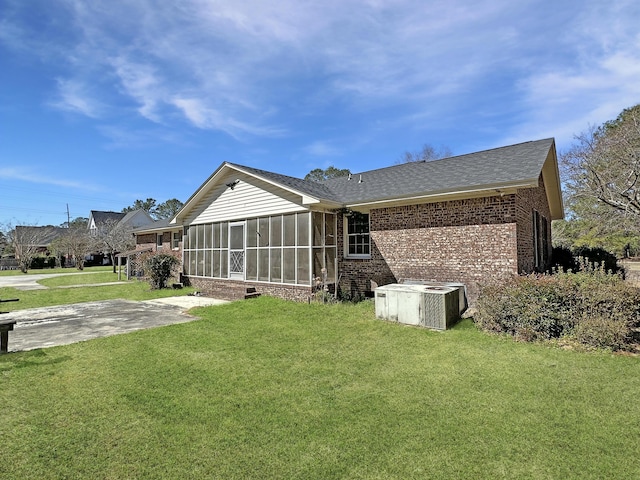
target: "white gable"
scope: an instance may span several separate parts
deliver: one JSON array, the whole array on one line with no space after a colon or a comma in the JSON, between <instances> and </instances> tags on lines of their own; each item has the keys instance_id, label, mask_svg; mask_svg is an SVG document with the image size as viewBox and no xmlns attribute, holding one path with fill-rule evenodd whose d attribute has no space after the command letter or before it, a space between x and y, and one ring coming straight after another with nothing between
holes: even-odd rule
<instances>
[{"instance_id":1,"label":"white gable","mask_svg":"<svg viewBox=\"0 0 640 480\"><path fill-rule=\"evenodd\" d=\"M237 172L231 172L194 207L190 216L185 220L184 224L197 224L231 220L241 220L247 218L308 210L302 204L303 199L299 196L285 190L280 189L266 182L262 182ZM226 184L234 184L232 188Z\"/></svg>"}]
</instances>

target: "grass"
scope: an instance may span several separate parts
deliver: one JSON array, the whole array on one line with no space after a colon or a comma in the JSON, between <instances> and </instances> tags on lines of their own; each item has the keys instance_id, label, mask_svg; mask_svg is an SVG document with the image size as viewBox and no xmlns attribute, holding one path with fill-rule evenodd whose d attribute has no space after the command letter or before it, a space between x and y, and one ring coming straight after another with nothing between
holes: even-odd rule
<instances>
[{"instance_id":1,"label":"grass","mask_svg":"<svg viewBox=\"0 0 640 480\"><path fill-rule=\"evenodd\" d=\"M126 281L126 276L122 276L125 282L117 285L98 285L94 284L118 282L118 273L114 274L111 267L96 267L100 270L86 270L82 272L65 270L64 273L79 273L75 275L55 276L40 281L37 283L50 288L41 290L20 290L10 287L0 288L0 299L18 298L20 302L8 302L0 304L0 311L8 312L30 308L69 304L112 299L145 300L192 293L194 289L189 287L178 290L169 289L157 290L151 290L149 283L136 280ZM61 288L71 286L75 288Z\"/></svg>"},{"instance_id":2,"label":"grass","mask_svg":"<svg viewBox=\"0 0 640 480\"><path fill-rule=\"evenodd\" d=\"M18 270L0 270L0 276L27 275L57 274L63 273L67 274L74 273L82 273L93 272L108 271L112 272L113 268L112 266L98 266L94 267L86 267L82 272L74 268L58 268L36 269L31 269L25 274Z\"/></svg>"},{"instance_id":3,"label":"grass","mask_svg":"<svg viewBox=\"0 0 640 480\"><path fill-rule=\"evenodd\" d=\"M468 319L446 332L434 332L375 320L371 303L336 305L299 304L263 297L255 300L197 309L198 321L31 352L15 353L0 357L0 401L5 407L0 415L4 457L3 478L263 478L374 479L451 478L638 478L640 474L640 366L638 358L598 353L581 353L516 342L480 333Z\"/></svg>"}]
</instances>

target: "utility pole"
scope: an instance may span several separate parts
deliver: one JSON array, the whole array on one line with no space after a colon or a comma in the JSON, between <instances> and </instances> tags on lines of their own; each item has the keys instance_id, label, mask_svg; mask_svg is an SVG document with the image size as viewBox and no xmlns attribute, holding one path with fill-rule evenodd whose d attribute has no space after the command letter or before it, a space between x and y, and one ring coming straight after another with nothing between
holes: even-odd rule
<instances>
[{"instance_id":1,"label":"utility pole","mask_svg":"<svg viewBox=\"0 0 640 480\"><path fill-rule=\"evenodd\" d=\"M70 228L70 218L69 207L68 203L66 204L67 208L67 218L68 216L67 228Z\"/></svg>"}]
</instances>

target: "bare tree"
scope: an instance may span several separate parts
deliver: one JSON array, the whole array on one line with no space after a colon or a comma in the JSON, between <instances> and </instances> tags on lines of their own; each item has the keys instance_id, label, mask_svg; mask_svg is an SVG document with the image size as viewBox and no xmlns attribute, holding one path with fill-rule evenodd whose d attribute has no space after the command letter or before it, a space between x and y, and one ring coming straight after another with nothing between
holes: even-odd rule
<instances>
[{"instance_id":1,"label":"bare tree","mask_svg":"<svg viewBox=\"0 0 640 480\"><path fill-rule=\"evenodd\" d=\"M576 136L577 144L564 154L562 160L569 177L567 183L573 196L579 199L595 200L619 211L640 216L640 199L638 194L640 186L640 104L630 109L624 110L616 120L597 127L591 127L586 131Z\"/></svg>"},{"instance_id":2,"label":"bare tree","mask_svg":"<svg viewBox=\"0 0 640 480\"><path fill-rule=\"evenodd\" d=\"M135 241L132 232L132 228L115 220L106 220L97 230L95 238L99 249L105 254L109 255L113 268L113 272L116 273L116 265L115 258L118 253L133 249L135 246Z\"/></svg>"},{"instance_id":3,"label":"bare tree","mask_svg":"<svg viewBox=\"0 0 640 480\"><path fill-rule=\"evenodd\" d=\"M454 154L448 146L441 146L436 148L430 144L424 144L421 150L413 152L406 151L401 155L400 159L396 161L396 164L409 163L413 162L428 161L449 157Z\"/></svg>"},{"instance_id":4,"label":"bare tree","mask_svg":"<svg viewBox=\"0 0 640 480\"><path fill-rule=\"evenodd\" d=\"M33 260L38 254L46 252L50 245L60 233L61 227L45 226L17 226L9 232L8 237L19 265L22 272L26 274Z\"/></svg>"},{"instance_id":5,"label":"bare tree","mask_svg":"<svg viewBox=\"0 0 640 480\"><path fill-rule=\"evenodd\" d=\"M76 225L66 229L65 234L57 238L52 244L52 249L59 255L70 255L74 258L77 270L84 270L84 265L85 257L91 254L96 248L96 240L87 229L85 225Z\"/></svg>"},{"instance_id":6,"label":"bare tree","mask_svg":"<svg viewBox=\"0 0 640 480\"><path fill-rule=\"evenodd\" d=\"M576 142L571 149L561 156L561 163L566 177L566 183L571 200L571 208L574 213L582 217L594 217L602 224L614 229L622 224L635 226L636 232L640 225L640 104L623 111L615 120L605 123L599 127L591 127L586 131L576 136Z\"/></svg>"}]
</instances>

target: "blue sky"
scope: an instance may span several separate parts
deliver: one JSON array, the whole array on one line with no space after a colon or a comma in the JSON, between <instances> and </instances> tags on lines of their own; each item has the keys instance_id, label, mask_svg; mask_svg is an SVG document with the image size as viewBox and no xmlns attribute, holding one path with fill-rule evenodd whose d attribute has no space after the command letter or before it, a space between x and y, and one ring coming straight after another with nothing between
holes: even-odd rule
<instances>
[{"instance_id":1,"label":"blue sky","mask_svg":"<svg viewBox=\"0 0 640 480\"><path fill-rule=\"evenodd\" d=\"M356 172L395 164L403 152L419 150L425 142L461 154L540 138L555 137L559 151L571 146L573 135L617 116L622 109L640 103L640 3L636 0L477 0L419 1L415 0L231 1L197 0L156 1L0 0L0 224L58 225L67 220L67 204L71 218L89 215L90 210L119 210L142 198L186 200L224 160L301 177L313 168L335 166Z\"/></svg>"}]
</instances>

